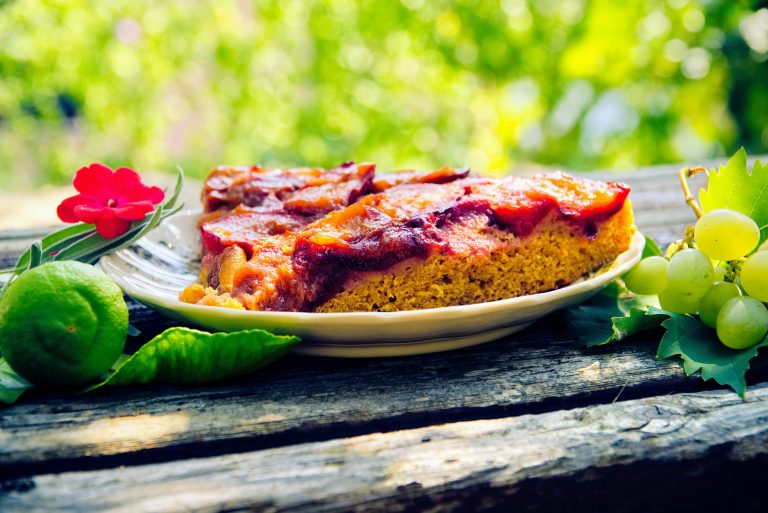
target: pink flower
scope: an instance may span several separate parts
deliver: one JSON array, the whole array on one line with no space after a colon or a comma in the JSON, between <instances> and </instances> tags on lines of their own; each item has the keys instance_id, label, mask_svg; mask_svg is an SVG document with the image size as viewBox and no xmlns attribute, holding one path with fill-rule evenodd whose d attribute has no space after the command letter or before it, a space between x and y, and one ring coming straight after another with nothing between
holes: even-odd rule
<instances>
[{"instance_id":1,"label":"pink flower","mask_svg":"<svg viewBox=\"0 0 768 513\"><path fill-rule=\"evenodd\" d=\"M97 232L105 238L114 238L126 232L132 221L143 220L147 214L155 209L155 205L163 201L164 193L159 187L149 187L143 184L139 175L134 170L123 167L113 170L102 164L94 163L77 171L73 181L74 188L80 193L66 199L57 207L57 215L63 221L69 223L81 222L95 224Z\"/></svg>"}]
</instances>

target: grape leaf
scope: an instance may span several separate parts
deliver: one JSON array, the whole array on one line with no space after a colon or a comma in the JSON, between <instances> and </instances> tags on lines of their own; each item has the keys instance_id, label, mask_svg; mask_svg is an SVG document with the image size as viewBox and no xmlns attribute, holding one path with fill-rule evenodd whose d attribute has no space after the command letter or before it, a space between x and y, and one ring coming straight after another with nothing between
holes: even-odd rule
<instances>
[{"instance_id":1,"label":"grape leaf","mask_svg":"<svg viewBox=\"0 0 768 513\"><path fill-rule=\"evenodd\" d=\"M645 242L641 258L643 259L652 256L661 256L662 252L657 243L649 236L644 234Z\"/></svg>"},{"instance_id":2,"label":"grape leaf","mask_svg":"<svg viewBox=\"0 0 768 513\"><path fill-rule=\"evenodd\" d=\"M650 297L629 295L618 283L613 283L594 297L579 306L566 311L565 316L571 333L588 347L598 346L620 341L640 332L658 328L667 317L663 314L648 314L645 309L650 305L654 305Z\"/></svg>"},{"instance_id":3,"label":"grape leaf","mask_svg":"<svg viewBox=\"0 0 768 513\"><path fill-rule=\"evenodd\" d=\"M709 174L706 190L699 190L699 199L704 212L722 208L726 208L738 211L750 217L757 223L761 230L761 243L768 238L768 163L762 164L759 160L754 163L751 173L748 171L746 151L741 147L725 166L720 166L718 171L712 170Z\"/></svg>"},{"instance_id":4,"label":"grape leaf","mask_svg":"<svg viewBox=\"0 0 768 513\"><path fill-rule=\"evenodd\" d=\"M612 341L620 341L627 337L640 332L658 328L667 317L663 314L654 314L650 313L644 308L633 307L627 316L621 317L612 317L612 324L614 337Z\"/></svg>"},{"instance_id":5,"label":"grape leaf","mask_svg":"<svg viewBox=\"0 0 768 513\"><path fill-rule=\"evenodd\" d=\"M203 384L234 378L264 367L282 357L299 339L293 336L280 336L258 329L226 333L209 333L188 328L174 327L166 330L148 342L135 353L117 365L116 369L104 381L84 390L89 391L105 385L115 386L150 383L183 384Z\"/></svg>"},{"instance_id":6,"label":"grape leaf","mask_svg":"<svg viewBox=\"0 0 768 513\"><path fill-rule=\"evenodd\" d=\"M657 360L679 355L683 360L683 369L688 376L698 373L704 381L714 379L717 383L729 386L744 399L746 390L745 372L749 369L749 361L757 355L759 348L768 347L768 337L756 346L741 350L730 349L721 344L717 338L715 331L703 324L697 319L688 315L678 314L650 308L648 313L657 314L662 312L669 317L661 325L667 330L660 343L657 354Z\"/></svg>"}]
</instances>

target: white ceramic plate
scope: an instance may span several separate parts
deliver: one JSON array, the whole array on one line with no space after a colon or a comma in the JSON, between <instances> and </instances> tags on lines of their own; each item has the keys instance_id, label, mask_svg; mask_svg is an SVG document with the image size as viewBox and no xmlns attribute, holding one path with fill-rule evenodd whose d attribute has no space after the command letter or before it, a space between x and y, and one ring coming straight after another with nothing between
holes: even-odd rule
<instances>
[{"instance_id":1,"label":"white ceramic plate","mask_svg":"<svg viewBox=\"0 0 768 513\"><path fill-rule=\"evenodd\" d=\"M568 286L549 292L479 304L397 312L312 313L247 311L182 303L177 299L179 292L188 285L196 282L199 269L199 236L195 225L200 212L186 211L173 216L134 245L102 258L100 267L129 295L170 317L215 330L226 331L260 328L283 334L294 334L303 338L295 352L313 355L340 357L375 357L409 355L449 350L487 342L521 330L539 318L559 309L576 305L585 300L632 267L640 259L644 243L642 235L636 233L629 250L619 256L615 262L602 271Z\"/></svg>"}]
</instances>

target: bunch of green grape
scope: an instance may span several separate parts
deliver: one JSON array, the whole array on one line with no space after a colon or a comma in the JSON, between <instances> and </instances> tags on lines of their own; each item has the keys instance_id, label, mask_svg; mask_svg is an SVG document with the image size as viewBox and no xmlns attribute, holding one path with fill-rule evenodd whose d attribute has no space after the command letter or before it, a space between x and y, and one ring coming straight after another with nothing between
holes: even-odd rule
<instances>
[{"instance_id":1,"label":"bunch of green grape","mask_svg":"<svg viewBox=\"0 0 768 513\"><path fill-rule=\"evenodd\" d=\"M726 209L718 209L703 214L698 220L688 239L671 245L666 257L654 256L643 259L622 278L630 292L643 295L657 295L661 308L673 312L698 315L702 323L716 330L718 338L725 346L735 349L743 349L761 342L768 332L768 310L764 303L768 301L768 240L759 247L760 229L751 218L739 212Z\"/></svg>"}]
</instances>

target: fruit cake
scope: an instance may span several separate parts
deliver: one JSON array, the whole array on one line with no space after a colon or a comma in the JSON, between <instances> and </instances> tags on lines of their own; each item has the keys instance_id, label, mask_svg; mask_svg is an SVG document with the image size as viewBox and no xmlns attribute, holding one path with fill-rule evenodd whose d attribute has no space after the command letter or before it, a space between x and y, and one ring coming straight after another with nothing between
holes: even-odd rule
<instances>
[{"instance_id":1,"label":"fruit cake","mask_svg":"<svg viewBox=\"0 0 768 513\"><path fill-rule=\"evenodd\" d=\"M203 213L199 223L203 246L200 282L185 289L179 297L184 302L253 310L333 312L406 310L476 303L554 290L608 264L629 247L635 229L626 185L575 178L560 172L540 174L528 179L513 177L498 179L470 176L467 169L443 168L435 171L375 174L374 165L346 163L334 169L306 168L275 170L258 167L216 168L210 173L203 190Z\"/></svg>"}]
</instances>

